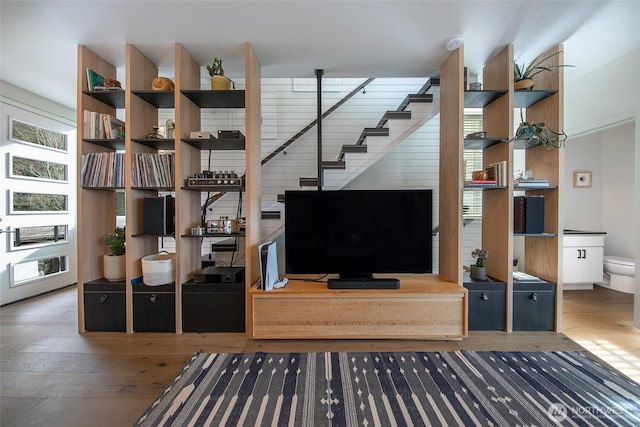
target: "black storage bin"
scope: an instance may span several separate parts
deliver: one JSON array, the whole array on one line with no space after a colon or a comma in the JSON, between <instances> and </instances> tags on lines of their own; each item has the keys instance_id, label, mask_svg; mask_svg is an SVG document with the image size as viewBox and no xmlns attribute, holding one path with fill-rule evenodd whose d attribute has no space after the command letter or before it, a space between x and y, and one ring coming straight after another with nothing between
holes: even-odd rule
<instances>
[{"instance_id":1,"label":"black storage bin","mask_svg":"<svg viewBox=\"0 0 640 427\"><path fill-rule=\"evenodd\" d=\"M187 282L182 285L182 300L183 332L245 332L245 283L201 283Z\"/></svg>"},{"instance_id":2,"label":"black storage bin","mask_svg":"<svg viewBox=\"0 0 640 427\"><path fill-rule=\"evenodd\" d=\"M85 330L91 331L126 332L125 291L125 282L110 282L103 280L85 283L83 292L84 304L84 312Z\"/></svg>"},{"instance_id":3,"label":"black storage bin","mask_svg":"<svg viewBox=\"0 0 640 427\"><path fill-rule=\"evenodd\" d=\"M468 330L500 330L504 331L506 328L506 285L504 282L493 281L490 277L488 280L477 280L470 278L469 274L465 274L463 286L468 290Z\"/></svg>"},{"instance_id":4,"label":"black storage bin","mask_svg":"<svg viewBox=\"0 0 640 427\"><path fill-rule=\"evenodd\" d=\"M133 284L133 328L135 332L175 332L175 284L170 284L155 286L148 286L142 283Z\"/></svg>"},{"instance_id":5,"label":"black storage bin","mask_svg":"<svg viewBox=\"0 0 640 427\"><path fill-rule=\"evenodd\" d=\"M513 302L513 331L554 330L555 310L555 283L544 281L514 281Z\"/></svg>"}]
</instances>

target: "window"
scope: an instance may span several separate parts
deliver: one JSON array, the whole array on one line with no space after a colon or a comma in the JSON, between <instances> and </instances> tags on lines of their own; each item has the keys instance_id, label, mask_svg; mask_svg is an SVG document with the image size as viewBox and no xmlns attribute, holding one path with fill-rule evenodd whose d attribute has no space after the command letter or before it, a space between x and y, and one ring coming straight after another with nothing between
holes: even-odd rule
<instances>
[{"instance_id":1,"label":"window","mask_svg":"<svg viewBox=\"0 0 640 427\"><path fill-rule=\"evenodd\" d=\"M66 213L68 209L68 204L67 195L59 194L30 193L10 191L11 195L11 204L10 213L15 214L53 213Z\"/></svg>"},{"instance_id":2,"label":"window","mask_svg":"<svg viewBox=\"0 0 640 427\"><path fill-rule=\"evenodd\" d=\"M11 287L18 286L40 279L44 277L64 273L68 271L68 255L62 255L60 256L52 256L36 259L23 261L15 264L11 264L12 279L11 280Z\"/></svg>"},{"instance_id":3,"label":"window","mask_svg":"<svg viewBox=\"0 0 640 427\"><path fill-rule=\"evenodd\" d=\"M64 243L68 242L68 225L55 225L53 226L40 226L15 228L12 232L12 239L10 239L10 250L17 250L30 249Z\"/></svg>"},{"instance_id":4,"label":"window","mask_svg":"<svg viewBox=\"0 0 640 427\"><path fill-rule=\"evenodd\" d=\"M59 182L67 182L67 165L40 160L26 158L10 155L10 177Z\"/></svg>"},{"instance_id":5,"label":"window","mask_svg":"<svg viewBox=\"0 0 640 427\"><path fill-rule=\"evenodd\" d=\"M482 191L465 191L463 194L463 217L467 218L478 217L482 216ZM482 157L482 150L464 150L463 154L464 168L464 180L467 181L471 180L472 171L483 170ZM463 131L464 135L483 131L482 114L465 114L464 118Z\"/></svg>"},{"instance_id":6,"label":"window","mask_svg":"<svg viewBox=\"0 0 640 427\"><path fill-rule=\"evenodd\" d=\"M62 151L67 151L67 137L65 134L46 129L17 120L11 118L10 123L10 139L19 142L36 145Z\"/></svg>"}]
</instances>

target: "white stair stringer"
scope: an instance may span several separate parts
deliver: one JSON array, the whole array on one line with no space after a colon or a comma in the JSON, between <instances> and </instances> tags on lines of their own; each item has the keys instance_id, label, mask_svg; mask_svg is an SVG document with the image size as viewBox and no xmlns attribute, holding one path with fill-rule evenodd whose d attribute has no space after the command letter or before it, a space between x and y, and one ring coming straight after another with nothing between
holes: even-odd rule
<instances>
[{"instance_id":1,"label":"white stair stringer","mask_svg":"<svg viewBox=\"0 0 640 427\"><path fill-rule=\"evenodd\" d=\"M385 127L389 127L389 136L374 136L366 138L367 153L345 153L345 169L328 169L324 170L323 189L332 190L340 189L381 159L399 144L429 121L439 114L440 108L439 87L432 87L433 103L413 103L408 106L411 113L411 119L389 119Z\"/></svg>"}]
</instances>

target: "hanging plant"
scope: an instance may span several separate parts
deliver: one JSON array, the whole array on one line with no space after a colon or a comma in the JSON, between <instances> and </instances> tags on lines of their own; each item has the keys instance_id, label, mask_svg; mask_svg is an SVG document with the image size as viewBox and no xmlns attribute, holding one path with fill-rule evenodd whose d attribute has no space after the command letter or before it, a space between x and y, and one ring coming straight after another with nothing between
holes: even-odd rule
<instances>
[{"instance_id":1,"label":"hanging plant","mask_svg":"<svg viewBox=\"0 0 640 427\"><path fill-rule=\"evenodd\" d=\"M549 127L546 123L542 122L535 123L525 121L521 109L521 122L513 138L505 141L506 142L510 142L519 139L526 139L528 147L529 146L543 145L546 150L563 148L568 135L563 131L557 131Z\"/></svg>"}]
</instances>

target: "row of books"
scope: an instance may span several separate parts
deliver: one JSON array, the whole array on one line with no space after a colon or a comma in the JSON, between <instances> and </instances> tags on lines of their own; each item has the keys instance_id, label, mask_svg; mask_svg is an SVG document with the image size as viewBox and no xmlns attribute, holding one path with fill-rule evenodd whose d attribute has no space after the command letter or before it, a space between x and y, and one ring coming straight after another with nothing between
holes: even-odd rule
<instances>
[{"instance_id":1,"label":"row of books","mask_svg":"<svg viewBox=\"0 0 640 427\"><path fill-rule=\"evenodd\" d=\"M175 183L174 176L174 153L134 153L132 159L132 179L131 183L132 187L152 187L169 188L173 187Z\"/></svg>"},{"instance_id":2,"label":"row of books","mask_svg":"<svg viewBox=\"0 0 640 427\"><path fill-rule=\"evenodd\" d=\"M124 187L124 153L108 152L97 152L82 155L81 183L83 188L120 188Z\"/></svg>"},{"instance_id":3,"label":"row of books","mask_svg":"<svg viewBox=\"0 0 640 427\"><path fill-rule=\"evenodd\" d=\"M465 183L466 186L479 186L483 187L492 185L497 186L507 186L507 161L502 161L500 162L492 163L482 171L483 179L473 179ZM472 175L476 175L475 171Z\"/></svg>"},{"instance_id":4,"label":"row of books","mask_svg":"<svg viewBox=\"0 0 640 427\"><path fill-rule=\"evenodd\" d=\"M85 139L124 139L125 135L125 123L112 115L84 110L83 134Z\"/></svg>"}]
</instances>

